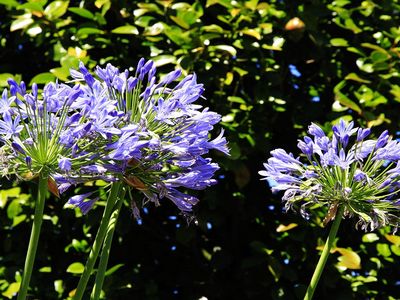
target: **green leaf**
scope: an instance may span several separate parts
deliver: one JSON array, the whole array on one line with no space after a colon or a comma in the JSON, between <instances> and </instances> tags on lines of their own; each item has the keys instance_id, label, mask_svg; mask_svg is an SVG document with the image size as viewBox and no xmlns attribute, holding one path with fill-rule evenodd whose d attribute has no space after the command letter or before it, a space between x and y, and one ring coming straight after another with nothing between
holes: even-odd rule
<instances>
[{"instance_id":1,"label":"green leaf","mask_svg":"<svg viewBox=\"0 0 400 300\"><path fill-rule=\"evenodd\" d=\"M372 52L370 56L374 64L380 63L386 61L391 57L388 53L384 53L376 50Z\"/></svg>"},{"instance_id":2,"label":"green leaf","mask_svg":"<svg viewBox=\"0 0 400 300\"><path fill-rule=\"evenodd\" d=\"M356 64L359 68L361 70L367 73L372 73L374 72L374 68L373 64L369 63L368 63L366 58L360 58L356 60Z\"/></svg>"},{"instance_id":3,"label":"green leaf","mask_svg":"<svg viewBox=\"0 0 400 300\"><path fill-rule=\"evenodd\" d=\"M206 249L201 249L201 251L203 255L206 260L210 261L212 257L212 253L211 255Z\"/></svg>"},{"instance_id":4,"label":"green leaf","mask_svg":"<svg viewBox=\"0 0 400 300\"><path fill-rule=\"evenodd\" d=\"M155 18L151 16L144 16L137 18L135 21L135 25L145 28L149 27L150 24Z\"/></svg>"},{"instance_id":5,"label":"green leaf","mask_svg":"<svg viewBox=\"0 0 400 300\"><path fill-rule=\"evenodd\" d=\"M210 52L213 52L217 50L228 52L230 55L235 56L237 55L237 50L233 47L229 45L217 45L213 46L209 46L209 48L208 48Z\"/></svg>"},{"instance_id":6,"label":"green leaf","mask_svg":"<svg viewBox=\"0 0 400 300\"><path fill-rule=\"evenodd\" d=\"M241 104L246 104L246 102L243 98L236 96L228 96L227 100L231 102L233 102Z\"/></svg>"},{"instance_id":7,"label":"green leaf","mask_svg":"<svg viewBox=\"0 0 400 300\"><path fill-rule=\"evenodd\" d=\"M105 276L108 276L112 274L122 267L123 266L125 265L123 264L118 264L110 268L105 272Z\"/></svg>"},{"instance_id":8,"label":"green leaf","mask_svg":"<svg viewBox=\"0 0 400 300\"><path fill-rule=\"evenodd\" d=\"M82 38L88 35L95 34L100 34L100 35L104 33L105 32L97 28L91 27L83 27L78 30L76 34L79 38Z\"/></svg>"},{"instance_id":9,"label":"green leaf","mask_svg":"<svg viewBox=\"0 0 400 300\"><path fill-rule=\"evenodd\" d=\"M189 33L188 31L186 32L182 31L182 29L176 26L168 26L164 24L163 25L163 29L164 33L171 41L180 46L181 46L189 44L190 46L191 38L189 37Z\"/></svg>"},{"instance_id":10,"label":"green leaf","mask_svg":"<svg viewBox=\"0 0 400 300\"><path fill-rule=\"evenodd\" d=\"M169 64L176 64L176 56L172 55L160 55L152 58L152 59L154 62L156 67L158 67Z\"/></svg>"},{"instance_id":11,"label":"green leaf","mask_svg":"<svg viewBox=\"0 0 400 300\"><path fill-rule=\"evenodd\" d=\"M391 245L390 250L391 248L391 250L395 255L400 256L400 247L395 245Z\"/></svg>"},{"instance_id":12,"label":"green leaf","mask_svg":"<svg viewBox=\"0 0 400 300\"><path fill-rule=\"evenodd\" d=\"M210 24L212 25L206 25L201 27L201 30L205 32L222 33L224 32L224 30L221 26L214 24Z\"/></svg>"},{"instance_id":13,"label":"green leaf","mask_svg":"<svg viewBox=\"0 0 400 300\"><path fill-rule=\"evenodd\" d=\"M246 76L244 75L248 74L248 71L245 70L238 67L234 67L233 70L234 71L238 73L241 77Z\"/></svg>"},{"instance_id":14,"label":"green leaf","mask_svg":"<svg viewBox=\"0 0 400 300\"><path fill-rule=\"evenodd\" d=\"M222 117L222 122L228 123L233 122L235 118L235 114L228 114Z\"/></svg>"},{"instance_id":15,"label":"green leaf","mask_svg":"<svg viewBox=\"0 0 400 300\"><path fill-rule=\"evenodd\" d=\"M397 246L400 246L400 236L386 234L385 237L387 240Z\"/></svg>"},{"instance_id":16,"label":"green leaf","mask_svg":"<svg viewBox=\"0 0 400 300\"><path fill-rule=\"evenodd\" d=\"M261 40L261 35L258 30L254 29L244 29L240 31L241 33L246 35L251 36L258 40Z\"/></svg>"},{"instance_id":17,"label":"green leaf","mask_svg":"<svg viewBox=\"0 0 400 300\"><path fill-rule=\"evenodd\" d=\"M349 108L360 114L362 113L362 111L360 107L354 102L347 97L346 95L341 92L341 90L344 86L345 85L345 81L341 81L340 83L335 86L334 91L336 98L337 102L338 100L340 104Z\"/></svg>"},{"instance_id":18,"label":"green leaf","mask_svg":"<svg viewBox=\"0 0 400 300\"><path fill-rule=\"evenodd\" d=\"M71 7L67 9L75 14L80 16L81 17L86 18L92 20L95 18L94 14L88 10L84 8L75 7Z\"/></svg>"},{"instance_id":19,"label":"green leaf","mask_svg":"<svg viewBox=\"0 0 400 300\"><path fill-rule=\"evenodd\" d=\"M43 31L40 25L38 24L34 24L28 28L26 32L29 36L34 37L38 35Z\"/></svg>"},{"instance_id":20,"label":"green leaf","mask_svg":"<svg viewBox=\"0 0 400 300\"><path fill-rule=\"evenodd\" d=\"M22 210L21 206L18 200L13 200L9 205L7 208L7 217L10 219L12 219L18 215Z\"/></svg>"},{"instance_id":21,"label":"green leaf","mask_svg":"<svg viewBox=\"0 0 400 300\"><path fill-rule=\"evenodd\" d=\"M69 68L67 67L58 67L60 68L55 68L50 70L50 72L56 76L58 78L63 81L68 81L68 80L70 73Z\"/></svg>"},{"instance_id":22,"label":"green leaf","mask_svg":"<svg viewBox=\"0 0 400 300\"><path fill-rule=\"evenodd\" d=\"M345 80L351 80L356 81L362 83L369 83L372 81L364 79L363 79L360 77L355 73L349 73L345 78Z\"/></svg>"},{"instance_id":23,"label":"green leaf","mask_svg":"<svg viewBox=\"0 0 400 300\"><path fill-rule=\"evenodd\" d=\"M362 242L367 243L371 243L376 241L380 239L379 238L377 234L373 233L367 233L369 234L364 234L362 238Z\"/></svg>"},{"instance_id":24,"label":"green leaf","mask_svg":"<svg viewBox=\"0 0 400 300\"><path fill-rule=\"evenodd\" d=\"M14 198L19 196L21 191L19 187L15 187L10 189L4 190L0 190L0 208L4 208L8 200L8 198Z\"/></svg>"},{"instance_id":25,"label":"green leaf","mask_svg":"<svg viewBox=\"0 0 400 300\"><path fill-rule=\"evenodd\" d=\"M361 46L374 50L387 54L387 51L383 48L377 45L369 43L361 43Z\"/></svg>"},{"instance_id":26,"label":"green leaf","mask_svg":"<svg viewBox=\"0 0 400 300\"><path fill-rule=\"evenodd\" d=\"M342 255L338 258L339 262L337 265L339 267L349 269L361 269L361 259L359 255L357 253L350 249L341 248L337 248L334 250L338 252Z\"/></svg>"},{"instance_id":27,"label":"green leaf","mask_svg":"<svg viewBox=\"0 0 400 300\"><path fill-rule=\"evenodd\" d=\"M54 74L53 74L49 72L44 72L46 73L41 73L34 76L30 82L30 85L34 84L32 83L42 84L46 84L49 82L54 81L55 77Z\"/></svg>"},{"instance_id":28,"label":"green leaf","mask_svg":"<svg viewBox=\"0 0 400 300\"><path fill-rule=\"evenodd\" d=\"M15 7L20 5L20 3L14 0L0 0L0 5L10 6Z\"/></svg>"},{"instance_id":29,"label":"green leaf","mask_svg":"<svg viewBox=\"0 0 400 300\"><path fill-rule=\"evenodd\" d=\"M298 226L298 224L296 223L291 223L287 225L280 224L276 229L276 232L284 232L292 229Z\"/></svg>"},{"instance_id":30,"label":"green leaf","mask_svg":"<svg viewBox=\"0 0 400 300\"><path fill-rule=\"evenodd\" d=\"M115 28L111 31L112 33L117 34L129 34L138 35L139 33L138 29L134 26L130 25L126 25Z\"/></svg>"},{"instance_id":31,"label":"green leaf","mask_svg":"<svg viewBox=\"0 0 400 300\"><path fill-rule=\"evenodd\" d=\"M8 85L7 79L8 80L10 78L14 79L14 75L9 73L3 73L1 74L0 75L0 87L7 87Z\"/></svg>"},{"instance_id":32,"label":"green leaf","mask_svg":"<svg viewBox=\"0 0 400 300\"><path fill-rule=\"evenodd\" d=\"M15 227L19 224L27 219L27 217L24 213L23 215L19 215L14 217L13 220L12 226Z\"/></svg>"},{"instance_id":33,"label":"green leaf","mask_svg":"<svg viewBox=\"0 0 400 300\"><path fill-rule=\"evenodd\" d=\"M96 0L95 2L95 6L98 8L102 8L101 15L104 16L111 7L111 0Z\"/></svg>"},{"instance_id":34,"label":"green leaf","mask_svg":"<svg viewBox=\"0 0 400 300\"><path fill-rule=\"evenodd\" d=\"M381 256L387 257L391 255L391 252L388 244L379 243L376 247L378 252Z\"/></svg>"},{"instance_id":35,"label":"green leaf","mask_svg":"<svg viewBox=\"0 0 400 300\"><path fill-rule=\"evenodd\" d=\"M22 10L25 9L32 11L43 12L43 6L39 3L33 2L29 2L18 6L18 9Z\"/></svg>"},{"instance_id":36,"label":"green leaf","mask_svg":"<svg viewBox=\"0 0 400 300\"><path fill-rule=\"evenodd\" d=\"M206 4L206 8L216 4L218 4L225 7L226 8L231 9L233 7L232 2L231 0L207 0Z\"/></svg>"},{"instance_id":37,"label":"green leaf","mask_svg":"<svg viewBox=\"0 0 400 300\"><path fill-rule=\"evenodd\" d=\"M330 44L333 46L338 47L347 47L348 45L348 41L342 38L334 38L330 40Z\"/></svg>"},{"instance_id":38,"label":"green leaf","mask_svg":"<svg viewBox=\"0 0 400 300\"><path fill-rule=\"evenodd\" d=\"M67 269L66 272L75 274L79 274L83 273L84 269L84 265L83 264L79 262L75 262L75 263L70 264Z\"/></svg>"},{"instance_id":39,"label":"green leaf","mask_svg":"<svg viewBox=\"0 0 400 300\"><path fill-rule=\"evenodd\" d=\"M14 31L23 29L27 27L33 23L35 21L31 18L31 14L25 14L18 17L18 18L11 23L10 30L12 32Z\"/></svg>"},{"instance_id":40,"label":"green leaf","mask_svg":"<svg viewBox=\"0 0 400 300\"><path fill-rule=\"evenodd\" d=\"M245 7L248 8L249 8L249 9L254 11L257 7L259 0L249 0L245 2Z\"/></svg>"},{"instance_id":41,"label":"green leaf","mask_svg":"<svg viewBox=\"0 0 400 300\"><path fill-rule=\"evenodd\" d=\"M20 282L14 282L10 284L5 292L2 293L3 296L10 299L14 297L18 292L20 288Z\"/></svg>"},{"instance_id":42,"label":"green leaf","mask_svg":"<svg viewBox=\"0 0 400 300\"><path fill-rule=\"evenodd\" d=\"M256 252L264 254L271 255L274 251L275 250L269 249L268 249L266 245L263 242L259 241L252 241L250 244L251 248L255 250Z\"/></svg>"},{"instance_id":43,"label":"green leaf","mask_svg":"<svg viewBox=\"0 0 400 300\"><path fill-rule=\"evenodd\" d=\"M51 266L46 266L44 267L43 267L39 269L39 272L46 273L51 273L52 271L52 270Z\"/></svg>"},{"instance_id":44,"label":"green leaf","mask_svg":"<svg viewBox=\"0 0 400 300\"><path fill-rule=\"evenodd\" d=\"M394 96L394 100L398 102L400 102L400 86L398 85L391 85L391 88L390 93Z\"/></svg>"},{"instance_id":45,"label":"green leaf","mask_svg":"<svg viewBox=\"0 0 400 300\"><path fill-rule=\"evenodd\" d=\"M282 274L282 265L275 257L271 256L269 256L268 259L268 269L273 276L275 280L275 282L278 282Z\"/></svg>"},{"instance_id":46,"label":"green leaf","mask_svg":"<svg viewBox=\"0 0 400 300\"><path fill-rule=\"evenodd\" d=\"M170 16L170 19L176 23L178 25L185 29L189 29L190 28L190 24L189 24L183 20L183 19L176 16Z\"/></svg>"},{"instance_id":47,"label":"green leaf","mask_svg":"<svg viewBox=\"0 0 400 300\"><path fill-rule=\"evenodd\" d=\"M70 1L54 1L47 5L44 11L44 13L49 20L54 20L58 18L59 18L65 14L68 8L69 2Z\"/></svg>"},{"instance_id":48,"label":"green leaf","mask_svg":"<svg viewBox=\"0 0 400 300\"><path fill-rule=\"evenodd\" d=\"M64 290L63 284L63 280L59 279L60 280L55 280L54 283L54 288L56 292L60 295L63 294Z\"/></svg>"}]
</instances>

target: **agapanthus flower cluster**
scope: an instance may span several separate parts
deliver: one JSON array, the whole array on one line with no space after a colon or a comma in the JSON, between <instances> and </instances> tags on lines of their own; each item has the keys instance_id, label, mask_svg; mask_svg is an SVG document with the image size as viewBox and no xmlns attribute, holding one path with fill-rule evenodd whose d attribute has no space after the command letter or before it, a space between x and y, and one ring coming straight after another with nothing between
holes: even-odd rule
<instances>
[{"instance_id":1,"label":"agapanthus flower cluster","mask_svg":"<svg viewBox=\"0 0 400 300\"><path fill-rule=\"evenodd\" d=\"M36 84L32 85L32 92L28 93L25 84L9 80L10 90L5 89L1 97L0 120L0 166L4 175L13 174L20 178L27 180L43 175L49 178L49 188L54 194L62 193L71 186L88 181L102 179L108 182L121 181L145 195L145 199L157 204L165 197L173 201L182 212L188 213L199 199L184 192L188 189L200 190L217 183L212 177L219 166L204 156L213 148L228 155L228 150L222 129L216 138L210 140L210 132L220 120L220 115L195 103L201 96L204 90L202 84L198 84L195 75L189 75L174 84L182 76L179 70L172 71L157 82L154 61L141 59L134 74L130 75L128 71L121 72L110 64L103 68L97 67L95 78L81 62L78 70L70 70L76 85L53 83L45 85L41 94ZM87 213L96 201L96 193L85 193L71 198L68 203L80 207L83 213ZM132 202L134 213L139 218L136 202Z\"/></svg>"},{"instance_id":2,"label":"agapanthus flower cluster","mask_svg":"<svg viewBox=\"0 0 400 300\"><path fill-rule=\"evenodd\" d=\"M92 75L84 65L80 64L79 70L72 70L71 74L75 81L80 83L81 92L76 100L76 107L86 106L91 115L95 115L92 121L87 120L92 129L109 141L107 145L98 151L102 156L102 160L92 164L98 173L111 176L115 180L120 180L144 195L145 202L150 201L158 205L161 199L165 197L173 201L183 213L188 213L199 200L195 197L186 193L179 188L200 190L216 183L212 177L219 166L208 158L202 157L214 148L228 155L228 150L222 129L216 138L210 140L210 132L220 120L221 116L194 102L200 98L204 90L202 84L198 84L195 75L188 75L178 82L172 83L181 77L180 70L172 71L157 82L154 61L141 59L138 64L134 74L130 75L128 71L121 72L109 63L105 68L96 67L96 76ZM69 203L76 205L86 212L92 207L84 200L92 195L76 195ZM132 202L135 215L139 217L136 203ZM67 181L72 184L75 176L70 176ZM80 179L78 173L75 177Z\"/></svg>"},{"instance_id":3,"label":"agapanthus flower cluster","mask_svg":"<svg viewBox=\"0 0 400 300\"><path fill-rule=\"evenodd\" d=\"M49 179L49 188L54 194L59 195L56 179L61 176L65 176L74 171L84 178L85 172L89 172L96 166L94 162L101 157L93 150L105 148L107 141L93 128L93 123L99 122L100 115L93 115L93 109L78 102L83 91L79 85L71 86L52 82L45 85L41 94L36 84L32 84L32 91L28 93L24 82L19 83L9 79L9 90L5 89L0 100L0 141L2 145L0 149L0 166L3 176L14 175L23 180L28 180L41 176ZM109 123L106 128L114 128L114 124ZM63 190L62 184L59 190Z\"/></svg>"},{"instance_id":4,"label":"agapanthus flower cluster","mask_svg":"<svg viewBox=\"0 0 400 300\"><path fill-rule=\"evenodd\" d=\"M314 206L324 206L330 209L324 223L334 219L336 209L340 206L344 207L344 216L358 216L357 226L364 230L373 230L381 226L390 225L397 227L399 222L399 216L400 200L399 196L400 180L400 143L390 138L388 131L384 131L377 139L366 139L370 134L370 129L355 128L353 122L348 123L341 119L339 124L332 126L332 134L329 138L318 125L312 123L307 130L310 136L306 136L298 142L298 147L305 156L304 162L282 149L271 150L272 157L264 164L265 170L258 172L272 183L273 191L284 191L283 198L286 210L290 209L299 204L302 215L308 218L307 207Z\"/></svg>"}]
</instances>

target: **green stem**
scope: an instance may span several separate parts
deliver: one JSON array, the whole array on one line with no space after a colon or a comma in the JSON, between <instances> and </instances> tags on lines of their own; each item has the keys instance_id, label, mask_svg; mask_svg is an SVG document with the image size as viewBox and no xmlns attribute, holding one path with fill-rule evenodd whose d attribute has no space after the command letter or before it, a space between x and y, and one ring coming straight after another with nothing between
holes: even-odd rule
<instances>
[{"instance_id":1,"label":"green stem","mask_svg":"<svg viewBox=\"0 0 400 300\"><path fill-rule=\"evenodd\" d=\"M317 265L308 288L304 297L304 300L311 300L315 291L317 285L328 258L329 254L334 242L338 229L342 219L344 210L344 206L339 206L338 210L333 223L330 230L329 234Z\"/></svg>"},{"instance_id":2,"label":"green stem","mask_svg":"<svg viewBox=\"0 0 400 300\"><path fill-rule=\"evenodd\" d=\"M27 253L22 280L20 288L18 295L17 300L23 300L26 298L32 272L40 233L41 226L43 218L44 205L48 187L47 182L48 178L45 176L39 175L39 182L38 195L37 200L35 204L35 211L33 223Z\"/></svg>"},{"instance_id":3,"label":"green stem","mask_svg":"<svg viewBox=\"0 0 400 300\"><path fill-rule=\"evenodd\" d=\"M106 205L100 225L95 239L83 272L79 281L73 300L81 300L85 291L88 282L92 272L94 265L96 261L105 237L108 225L115 203L121 186L121 182L119 181L112 184L111 190L109 196L108 196Z\"/></svg>"},{"instance_id":4,"label":"green stem","mask_svg":"<svg viewBox=\"0 0 400 300\"><path fill-rule=\"evenodd\" d=\"M118 218L122 204L124 200L125 194L125 189L120 194L120 196L117 201L115 209L109 221L106 235L103 247L99 264L98 270L96 275L95 284L92 291L90 299L95 300L99 299L103 284L107 267L110 252L115 228Z\"/></svg>"}]
</instances>

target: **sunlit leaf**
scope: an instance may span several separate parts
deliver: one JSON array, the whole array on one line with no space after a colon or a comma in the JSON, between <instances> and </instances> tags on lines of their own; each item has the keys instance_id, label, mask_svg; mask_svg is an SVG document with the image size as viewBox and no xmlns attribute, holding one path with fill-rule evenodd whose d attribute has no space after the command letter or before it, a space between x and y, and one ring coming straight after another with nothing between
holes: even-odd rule
<instances>
[{"instance_id":1,"label":"sunlit leaf","mask_svg":"<svg viewBox=\"0 0 400 300\"><path fill-rule=\"evenodd\" d=\"M55 78L55 77L52 73L48 72L44 72L46 73L41 73L34 76L31 81L30 84L31 85L34 83L41 84L45 84L49 82L54 80Z\"/></svg>"},{"instance_id":2,"label":"sunlit leaf","mask_svg":"<svg viewBox=\"0 0 400 300\"><path fill-rule=\"evenodd\" d=\"M344 78L347 80L351 80L356 81L362 83L368 83L372 82L370 80L362 79L362 78L357 75L359 74L354 73L350 73Z\"/></svg>"},{"instance_id":3,"label":"sunlit leaf","mask_svg":"<svg viewBox=\"0 0 400 300\"><path fill-rule=\"evenodd\" d=\"M52 271L52 270L51 266L46 266L44 267L43 267L39 269L39 272L46 273L51 273Z\"/></svg>"},{"instance_id":4,"label":"sunlit leaf","mask_svg":"<svg viewBox=\"0 0 400 300\"><path fill-rule=\"evenodd\" d=\"M29 27L26 32L29 36L34 37L40 34L41 32L42 34L42 29L40 25L38 24L34 24L34 25Z\"/></svg>"},{"instance_id":5,"label":"sunlit leaf","mask_svg":"<svg viewBox=\"0 0 400 300\"><path fill-rule=\"evenodd\" d=\"M46 7L44 11L45 16L49 19L52 20L59 18L64 15L67 11L69 3L69 1L54 1L49 4Z\"/></svg>"},{"instance_id":6,"label":"sunlit leaf","mask_svg":"<svg viewBox=\"0 0 400 300\"><path fill-rule=\"evenodd\" d=\"M228 96L227 100L231 102L239 103L242 104L246 104L246 102L243 98L236 96Z\"/></svg>"},{"instance_id":7,"label":"sunlit leaf","mask_svg":"<svg viewBox=\"0 0 400 300\"><path fill-rule=\"evenodd\" d=\"M131 34L135 35L139 34L138 30L135 26L129 25L125 25L116 28L111 31L112 33L119 34Z\"/></svg>"},{"instance_id":8,"label":"sunlit leaf","mask_svg":"<svg viewBox=\"0 0 400 300\"><path fill-rule=\"evenodd\" d=\"M118 264L110 268L105 272L105 276L107 276L111 275L117 271L119 269L125 265L123 264Z\"/></svg>"},{"instance_id":9,"label":"sunlit leaf","mask_svg":"<svg viewBox=\"0 0 400 300\"><path fill-rule=\"evenodd\" d=\"M202 250L201 248L201 251L205 259L209 261L211 260L212 256L207 250L203 248Z\"/></svg>"},{"instance_id":10,"label":"sunlit leaf","mask_svg":"<svg viewBox=\"0 0 400 300\"><path fill-rule=\"evenodd\" d=\"M341 91L345 84L345 81L341 81L340 83L335 86L334 91L336 98L340 103L340 104L349 108L360 114L361 114L362 111L360 107L353 101L349 98L343 93Z\"/></svg>"},{"instance_id":11,"label":"sunlit leaf","mask_svg":"<svg viewBox=\"0 0 400 300\"><path fill-rule=\"evenodd\" d=\"M14 7L19 5L21 4L17 1L13 0L0 0L0 5L10 6Z\"/></svg>"},{"instance_id":12,"label":"sunlit leaf","mask_svg":"<svg viewBox=\"0 0 400 300\"><path fill-rule=\"evenodd\" d=\"M152 58L152 59L157 67L159 67L168 64L175 64L176 62L176 57L173 55L161 55L157 56Z\"/></svg>"},{"instance_id":13,"label":"sunlit leaf","mask_svg":"<svg viewBox=\"0 0 400 300\"><path fill-rule=\"evenodd\" d=\"M19 224L26 220L27 218L28 217L24 214L22 215L18 215L13 218L12 226L15 227Z\"/></svg>"},{"instance_id":14,"label":"sunlit leaf","mask_svg":"<svg viewBox=\"0 0 400 300\"><path fill-rule=\"evenodd\" d=\"M54 288L55 290L59 295L63 293L64 292L63 281L64 280L58 279L60 280L55 280L54 283Z\"/></svg>"},{"instance_id":15,"label":"sunlit leaf","mask_svg":"<svg viewBox=\"0 0 400 300\"><path fill-rule=\"evenodd\" d=\"M13 188L4 190L0 190L0 208L4 208L8 200L8 198L14 198L19 196L21 192L21 190L19 187L15 187Z\"/></svg>"},{"instance_id":16,"label":"sunlit leaf","mask_svg":"<svg viewBox=\"0 0 400 300\"><path fill-rule=\"evenodd\" d=\"M225 51L229 53L230 55L235 56L237 55L237 51L234 47L227 45L217 45L213 46L209 46L209 50L210 52L218 50L223 51Z\"/></svg>"},{"instance_id":17,"label":"sunlit leaf","mask_svg":"<svg viewBox=\"0 0 400 300\"><path fill-rule=\"evenodd\" d=\"M218 4L223 6L227 8L232 8L232 1L230 0L207 0L206 5L206 7L209 7L213 5Z\"/></svg>"},{"instance_id":18,"label":"sunlit leaf","mask_svg":"<svg viewBox=\"0 0 400 300\"><path fill-rule=\"evenodd\" d=\"M338 47L347 47L348 45L348 41L342 38L334 38L330 40L330 44L333 46Z\"/></svg>"},{"instance_id":19,"label":"sunlit leaf","mask_svg":"<svg viewBox=\"0 0 400 300\"><path fill-rule=\"evenodd\" d=\"M276 232L283 232L288 231L298 226L299 225L295 223L291 223L287 225L280 224L276 229Z\"/></svg>"},{"instance_id":20,"label":"sunlit leaf","mask_svg":"<svg viewBox=\"0 0 400 300\"><path fill-rule=\"evenodd\" d=\"M104 31L97 28L91 27L83 27L78 30L76 34L78 37L83 38L85 36L95 34L95 35L99 34L103 34L104 32Z\"/></svg>"},{"instance_id":21,"label":"sunlit leaf","mask_svg":"<svg viewBox=\"0 0 400 300\"><path fill-rule=\"evenodd\" d=\"M190 28L190 24L189 24L183 20L183 19L176 16L170 16L170 19L174 21L175 23L183 28L188 29Z\"/></svg>"},{"instance_id":22,"label":"sunlit leaf","mask_svg":"<svg viewBox=\"0 0 400 300\"><path fill-rule=\"evenodd\" d=\"M251 36L257 39L257 40L261 40L261 34L255 29L244 29L240 31L242 33L246 35Z\"/></svg>"},{"instance_id":23,"label":"sunlit leaf","mask_svg":"<svg viewBox=\"0 0 400 300\"><path fill-rule=\"evenodd\" d=\"M336 266L348 269L361 269L361 259L359 255L355 252L349 249L341 248L335 248L335 252L339 252L342 256L338 257L339 262Z\"/></svg>"},{"instance_id":24,"label":"sunlit leaf","mask_svg":"<svg viewBox=\"0 0 400 300\"><path fill-rule=\"evenodd\" d=\"M18 30L20 30L26 28L34 22L33 18L32 20L32 16L29 12L29 14L25 14L20 16L15 20L11 23L10 30L12 32Z\"/></svg>"},{"instance_id":25,"label":"sunlit leaf","mask_svg":"<svg viewBox=\"0 0 400 300\"><path fill-rule=\"evenodd\" d=\"M79 274L83 273L84 267L84 265L83 264L79 262L75 262L75 263L70 264L67 269L66 272L75 274Z\"/></svg>"},{"instance_id":26,"label":"sunlit leaf","mask_svg":"<svg viewBox=\"0 0 400 300\"><path fill-rule=\"evenodd\" d=\"M7 216L9 219L13 219L15 217L21 212L22 212L22 208L20 203L17 199L12 201L11 202L7 208Z\"/></svg>"},{"instance_id":27,"label":"sunlit leaf","mask_svg":"<svg viewBox=\"0 0 400 300\"><path fill-rule=\"evenodd\" d=\"M20 288L20 282L12 282L8 287L2 294L5 297L9 299L13 298L18 292Z\"/></svg>"},{"instance_id":28,"label":"sunlit leaf","mask_svg":"<svg viewBox=\"0 0 400 300\"><path fill-rule=\"evenodd\" d=\"M76 7L71 7L67 9L75 14L76 14L84 18L86 18L92 20L95 18L94 14L88 10L84 8Z\"/></svg>"},{"instance_id":29,"label":"sunlit leaf","mask_svg":"<svg viewBox=\"0 0 400 300\"><path fill-rule=\"evenodd\" d=\"M367 233L362 236L362 241L365 243L371 243L376 241L380 239L379 238L377 234L375 233Z\"/></svg>"},{"instance_id":30,"label":"sunlit leaf","mask_svg":"<svg viewBox=\"0 0 400 300\"><path fill-rule=\"evenodd\" d=\"M400 246L400 236L386 234L385 237L387 240L397 246Z\"/></svg>"},{"instance_id":31,"label":"sunlit leaf","mask_svg":"<svg viewBox=\"0 0 400 300\"><path fill-rule=\"evenodd\" d=\"M378 243L376 246L377 250L379 254L380 255L386 257L390 256L391 254L391 252L388 244Z\"/></svg>"}]
</instances>

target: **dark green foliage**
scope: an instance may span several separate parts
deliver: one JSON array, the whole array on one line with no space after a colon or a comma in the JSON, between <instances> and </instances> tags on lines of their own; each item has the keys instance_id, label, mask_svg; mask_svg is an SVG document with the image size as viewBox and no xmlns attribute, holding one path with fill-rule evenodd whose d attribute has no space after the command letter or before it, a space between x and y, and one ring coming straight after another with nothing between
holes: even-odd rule
<instances>
[{"instance_id":1,"label":"dark green foliage","mask_svg":"<svg viewBox=\"0 0 400 300\"><path fill-rule=\"evenodd\" d=\"M0 86L4 87L8 77L43 83L53 79L68 80L69 68L76 68L80 59L90 67L109 62L122 68L134 67L140 57L153 58L161 70L167 72L176 67L196 73L205 86L208 106L221 114L232 155L229 159L215 152L215 158L222 166L218 185L200 194L201 201L196 210L197 223L188 224L172 205L164 200L160 208L149 207L141 226L137 225L128 206L122 211L114 239L104 290L105 299L199 299L203 296L209 299L293 299L302 298L318 258L317 246L322 244L328 231L322 227L323 212L318 212L308 221L293 213L282 213L279 195L272 195L264 181L260 181L257 173L271 150L278 147L295 151L296 141L312 120L326 126L339 117L353 118L358 124L386 128L397 134L400 124L399 36L400 6L397 1L256 1L141 1L30 1L0 0ZM339 231L338 251L331 256L316 293L316 299L400 299L399 265L400 244L385 228L373 235L355 231L353 221L345 221ZM31 295L39 299L65 299L75 288L104 208L100 205L84 217L72 210L62 209L68 195L59 199L49 198L45 210L46 214L31 286ZM0 289L1 297L11 298L18 285L28 242L34 198L36 186L24 183L15 184L3 178L0 196ZM290 230L279 225L299 224ZM355 269L359 255L362 268ZM339 256L344 267L337 269Z\"/></svg>"}]
</instances>

